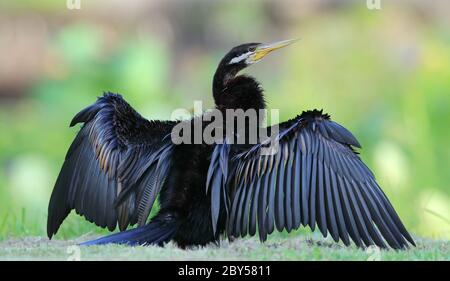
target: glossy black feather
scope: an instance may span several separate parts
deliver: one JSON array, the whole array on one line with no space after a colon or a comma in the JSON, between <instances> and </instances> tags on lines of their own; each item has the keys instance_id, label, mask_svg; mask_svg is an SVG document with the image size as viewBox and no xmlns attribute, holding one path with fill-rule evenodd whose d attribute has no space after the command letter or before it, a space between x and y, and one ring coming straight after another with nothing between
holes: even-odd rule
<instances>
[{"instance_id":1,"label":"glossy black feather","mask_svg":"<svg viewBox=\"0 0 450 281\"><path fill-rule=\"evenodd\" d=\"M270 181L269 188L269 195L268 202L269 200L269 205L267 209L267 230L268 234L270 234L274 231L275 223L275 210L276 212L275 204L277 189L277 184L279 171L279 167L281 158L281 153L277 153L274 157L274 162L271 171Z\"/></svg>"},{"instance_id":2,"label":"glossy black feather","mask_svg":"<svg viewBox=\"0 0 450 281\"><path fill-rule=\"evenodd\" d=\"M297 229L301 224L309 225L314 231L316 224L325 237L329 232L335 241L342 240L345 245L349 245L351 238L358 247L373 245L397 248L407 247L407 241L412 240L397 215L376 183L372 173L360 159L354 148L361 146L353 135L320 111L308 111L294 119L280 124L279 141L279 149L277 157L264 173L253 171L254 184L247 188L257 193L244 199L250 203L250 212L234 219L246 221L250 221L248 230L244 228L240 231L241 236L256 234L256 222L261 240L265 240L267 234L274 230L270 222L273 213L275 225L279 231ZM258 155L263 145L257 144L234 155L230 165L244 165L252 161L260 164L267 164L266 156ZM244 193L241 189L231 200L240 202ZM267 179L276 174L276 180L271 179L275 186L267 185ZM275 189L273 194L265 192L268 186ZM233 204L230 208L239 208L239 204ZM259 216L254 215L258 209ZM240 189L246 188L243 184ZM233 189L233 185L227 188Z\"/></svg>"},{"instance_id":3,"label":"glossy black feather","mask_svg":"<svg viewBox=\"0 0 450 281\"><path fill-rule=\"evenodd\" d=\"M288 154L287 166L285 170L285 203L284 207L285 221L286 223L285 228L287 232L291 232L292 231L293 223L292 219L293 215L292 210L292 192L293 184L292 180L293 168L293 164L294 154L292 150L293 146L294 146L292 141L286 145L288 151L287 156Z\"/></svg>"},{"instance_id":4,"label":"glossy black feather","mask_svg":"<svg viewBox=\"0 0 450 281\"><path fill-rule=\"evenodd\" d=\"M301 215L300 202L301 200L300 195L301 169L302 171L301 162L301 158L300 141L297 141L298 145L294 144L293 153L295 154L294 158L293 169L294 173L293 174L293 179L294 177L292 188L292 200L293 224L293 228L296 229L300 226L301 220Z\"/></svg>"},{"instance_id":5,"label":"glossy black feather","mask_svg":"<svg viewBox=\"0 0 450 281\"><path fill-rule=\"evenodd\" d=\"M140 209L139 220L143 225L147 217L166 176L167 169L157 169L161 172L156 174L156 166L170 165L170 153L169 144L162 141L163 137L168 134L173 126L174 122L147 121L131 108L119 95L107 93L95 103L78 113L71 122L71 126L83 122L83 126L70 147L50 200L47 232L49 237L54 235L62 222L72 209L98 225L113 230L118 223L121 230L125 229L129 224L134 224L137 217L136 211ZM135 198L140 193L145 194L139 197L144 202L136 202L128 198ZM155 172L157 180L155 183L150 183L149 178L153 177ZM140 208L135 207L142 203Z\"/></svg>"},{"instance_id":6,"label":"glossy black feather","mask_svg":"<svg viewBox=\"0 0 450 281\"><path fill-rule=\"evenodd\" d=\"M328 165L324 165L325 185L326 208L327 212L327 227L331 234L331 235L336 242L339 241L339 236L337 224L335 211L333 201L333 196L331 183L330 176L330 169Z\"/></svg>"},{"instance_id":7,"label":"glossy black feather","mask_svg":"<svg viewBox=\"0 0 450 281\"><path fill-rule=\"evenodd\" d=\"M284 203L285 191L285 172L287 164L287 159L286 154L284 149L280 148L277 154L281 155L280 156L278 177L278 184L276 188L277 190L277 197L275 202L275 206L276 210L275 213L276 215L275 220L278 231L282 231L285 226Z\"/></svg>"}]
</instances>

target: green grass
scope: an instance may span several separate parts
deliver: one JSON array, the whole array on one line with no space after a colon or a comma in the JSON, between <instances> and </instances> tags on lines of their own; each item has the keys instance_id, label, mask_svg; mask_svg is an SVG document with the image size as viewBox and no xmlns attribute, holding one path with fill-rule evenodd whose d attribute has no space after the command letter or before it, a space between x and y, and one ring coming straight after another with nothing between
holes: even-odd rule
<instances>
[{"instance_id":1,"label":"green grass","mask_svg":"<svg viewBox=\"0 0 450 281\"><path fill-rule=\"evenodd\" d=\"M220 246L212 245L184 250L177 247L172 243L167 244L164 248L152 246L144 247L130 247L118 245L114 245L83 247L74 246L77 242L85 241L88 237L83 237L73 240L50 240L40 237L31 237L8 239L0 242L0 260L69 260L79 257L80 260L360 260L364 261L369 260L450 260L450 241L444 241L416 238L417 246L404 251L380 250L371 248L364 250L352 246L348 247L333 242L329 239L323 239L316 235L297 235L290 238L279 236L270 239L262 245L256 238L239 239L231 243L225 240L222 241Z\"/></svg>"}]
</instances>

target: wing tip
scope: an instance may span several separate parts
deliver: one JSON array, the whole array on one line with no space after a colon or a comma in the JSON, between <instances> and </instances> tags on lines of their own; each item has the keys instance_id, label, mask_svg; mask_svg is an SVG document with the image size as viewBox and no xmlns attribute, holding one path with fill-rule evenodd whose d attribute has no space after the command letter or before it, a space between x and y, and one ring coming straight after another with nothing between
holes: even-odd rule
<instances>
[{"instance_id":1,"label":"wing tip","mask_svg":"<svg viewBox=\"0 0 450 281\"><path fill-rule=\"evenodd\" d=\"M49 240L51 240L53 236L57 233L59 226L57 227L55 227L54 223L49 220L47 224L47 238L48 236Z\"/></svg>"},{"instance_id":2,"label":"wing tip","mask_svg":"<svg viewBox=\"0 0 450 281\"><path fill-rule=\"evenodd\" d=\"M98 107L98 102L95 103L85 108L76 114L71 121L70 125L68 126L72 127L79 123L85 123L92 119L92 118L100 109L99 105Z\"/></svg>"},{"instance_id":3,"label":"wing tip","mask_svg":"<svg viewBox=\"0 0 450 281\"><path fill-rule=\"evenodd\" d=\"M124 101L121 95L119 94L108 91L105 91L101 97L98 97L96 102L89 106L85 108L75 115L73 119L71 120L70 127L72 127L79 123L85 123L92 119L105 104L110 103L110 104L118 101Z\"/></svg>"}]
</instances>

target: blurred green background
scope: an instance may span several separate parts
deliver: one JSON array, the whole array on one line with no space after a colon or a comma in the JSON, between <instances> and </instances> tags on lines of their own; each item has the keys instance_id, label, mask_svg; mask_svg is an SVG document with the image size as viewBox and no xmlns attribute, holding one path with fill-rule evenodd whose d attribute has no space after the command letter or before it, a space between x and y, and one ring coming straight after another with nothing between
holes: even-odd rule
<instances>
[{"instance_id":1,"label":"blurred green background","mask_svg":"<svg viewBox=\"0 0 450 281\"><path fill-rule=\"evenodd\" d=\"M260 81L265 89L269 107L280 109L282 122L306 109L322 108L354 133L363 145L362 157L373 171L410 231L417 235L435 238L450 238L450 110L450 5L448 1L381 1L381 10L368 9L365 1L124 1L81 1L81 9L67 9L65 0L25 1L0 1L0 239L16 236L45 235L47 207L50 194L67 150L78 129L68 127L71 118L105 91L120 92L141 114L151 119L169 119L175 108L193 108L193 100L203 100L205 107L212 107L211 80L218 61L233 46L247 42L266 42L301 37L301 42L270 56L262 62L246 70ZM102 231L72 213L56 237L61 239Z\"/></svg>"}]
</instances>

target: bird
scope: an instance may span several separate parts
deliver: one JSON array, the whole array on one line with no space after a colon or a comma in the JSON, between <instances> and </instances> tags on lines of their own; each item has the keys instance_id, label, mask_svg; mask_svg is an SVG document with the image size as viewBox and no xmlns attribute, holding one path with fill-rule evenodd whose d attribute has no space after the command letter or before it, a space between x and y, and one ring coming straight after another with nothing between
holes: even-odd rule
<instances>
[{"instance_id":1,"label":"bird","mask_svg":"<svg viewBox=\"0 0 450 281\"><path fill-rule=\"evenodd\" d=\"M368 167L364 164L359 155L360 144L353 134L321 110L306 110L290 120L266 127L278 147L274 153L267 153L268 139L259 138L251 144L246 137L242 143L233 142L243 134L235 129L215 143L174 143L174 129L182 125L199 123L203 131L212 121L205 121L207 112L186 120L165 121L145 119L128 104L120 94L105 92L98 100L75 115L69 126L83 124L69 148L52 192L48 208L47 233L50 240L72 210L100 227L119 232L81 243L85 246L109 244L142 245L155 245L162 246L171 241L181 248L220 244L221 238L226 237L231 241L248 236L258 235L262 243L275 231L292 231L305 226L347 246L354 244L359 248L374 246L382 248L405 249L416 244ZM240 73L245 68L260 61L270 53L299 41L292 39L268 44L258 43L246 43L232 48L221 60L213 77L212 92L216 111L225 115L231 110L253 110L257 112L266 108L265 96L262 86L254 77ZM237 120L222 120L222 126L216 126L219 132ZM152 218L149 213L159 201L159 209ZM256 125L245 122L246 126L262 126L258 121ZM244 134L252 128L245 127Z\"/></svg>"}]
</instances>

